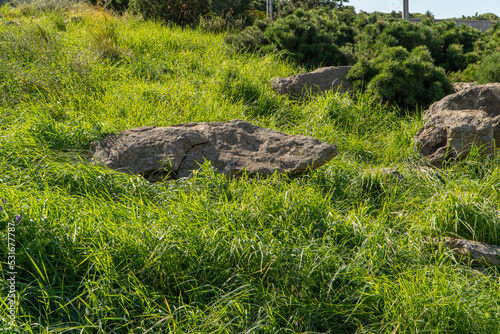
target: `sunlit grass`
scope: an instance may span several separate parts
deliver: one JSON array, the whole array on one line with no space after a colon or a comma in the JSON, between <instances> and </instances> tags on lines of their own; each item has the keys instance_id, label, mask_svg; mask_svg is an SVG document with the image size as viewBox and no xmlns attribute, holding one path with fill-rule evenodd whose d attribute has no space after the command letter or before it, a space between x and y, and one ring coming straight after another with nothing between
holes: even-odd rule
<instances>
[{"instance_id":1,"label":"sunlit grass","mask_svg":"<svg viewBox=\"0 0 500 334\"><path fill-rule=\"evenodd\" d=\"M0 11L0 195L7 200L0 213L2 246L7 237L7 223L22 217L16 229L17 332L22 333L392 333L497 333L500 319L499 276L485 275L457 261L447 249L426 244L426 237L453 236L500 245L499 197L499 162L475 156L439 171L425 165L414 150L412 138L422 123L419 110L406 111L378 103L371 93L348 95L331 92L299 102L275 95L269 84L270 77L294 75L302 70L273 56L236 55L224 42L222 35L146 22L131 16L118 16L82 5L46 1L26 7L3 7ZM317 137L338 146L339 156L318 170L295 177L242 178L232 181L214 173L208 163L190 179L156 184L90 164L89 148L94 140L128 128L149 125L164 126L186 122L226 121L238 118L286 132ZM405 177L401 180L388 178L376 171L386 167L397 169ZM6 289L6 247L1 248L2 289ZM0 297L1 328L6 328L7 300ZM2 24L13 19L20 25Z\"/></svg>"}]
</instances>

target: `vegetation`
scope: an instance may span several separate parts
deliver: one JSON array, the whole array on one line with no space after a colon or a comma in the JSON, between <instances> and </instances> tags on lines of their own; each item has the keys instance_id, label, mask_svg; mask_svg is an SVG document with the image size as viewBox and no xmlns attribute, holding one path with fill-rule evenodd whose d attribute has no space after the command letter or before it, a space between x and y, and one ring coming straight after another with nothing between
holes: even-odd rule
<instances>
[{"instance_id":1,"label":"vegetation","mask_svg":"<svg viewBox=\"0 0 500 334\"><path fill-rule=\"evenodd\" d=\"M191 23L195 21L201 16L210 13L210 0L204 0L184 1L180 0L131 0L129 5L132 11L140 14L144 17L150 19L160 19L164 21L183 25Z\"/></svg>"},{"instance_id":2,"label":"vegetation","mask_svg":"<svg viewBox=\"0 0 500 334\"><path fill-rule=\"evenodd\" d=\"M405 113L396 106L381 103L372 92L341 95L330 92L299 103L274 94L269 83L270 77L294 75L305 69L272 53L257 54L237 53L224 42L224 35L147 21L132 15L118 16L80 3L43 2L0 8L0 256L2 292L9 290L8 238L15 238L15 327L9 327L9 299L3 292L0 299L0 328L7 333L411 333L497 333L500 319L500 285L497 268L487 268L481 272L455 258L447 248L431 246L426 237L461 237L500 245L500 165L498 159L471 157L439 171L424 165L413 148L412 138L422 124L420 108ZM208 163L190 179L149 185L144 179L89 164L92 141L131 127L151 125L162 126L186 122L223 121L237 118L289 133L312 136L338 145L339 156L322 168L297 177L240 178L232 181L214 173ZM406 53L400 48L389 50L404 57L424 56L421 66L430 66L429 52L420 46ZM405 177L400 182L386 177L378 171L384 167L397 168ZM9 235L8 224L17 221L14 232Z\"/></svg>"},{"instance_id":3,"label":"vegetation","mask_svg":"<svg viewBox=\"0 0 500 334\"><path fill-rule=\"evenodd\" d=\"M367 88L372 90L381 100L392 101L396 102L399 106L410 106L418 104L428 105L453 92L453 88L449 82L443 69L435 66L431 55L428 49L424 46L417 47L410 52L401 46L396 47L391 47L381 52L379 56L371 60L358 62L351 70L347 78L349 81L353 82L356 88L362 89L363 85L367 84Z\"/></svg>"},{"instance_id":4,"label":"vegetation","mask_svg":"<svg viewBox=\"0 0 500 334\"><path fill-rule=\"evenodd\" d=\"M496 52L485 58L481 64L478 69L478 83L482 84L492 82L500 82L500 69L498 65L500 62L500 52Z\"/></svg>"},{"instance_id":5,"label":"vegetation","mask_svg":"<svg viewBox=\"0 0 500 334\"><path fill-rule=\"evenodd\" d=\"M299 9L303 10L322 9L332 9L341 7L344 3L349 1L342 0L338 1L332 0L288 0L284 1L278 0L273 2L274 4L274 11L276 17L285 17L293 13Z\"/></svg>"},{"instance_id":6,"label":"vegetation","mask_svg":"<svg viewBox=\"0 0 500 334\"><path fill-rule=\"evenodd\" d=\"M472 20L482 20L495 21L499 21L499 16L493 13L488 13L480 14L476 12L477 13L473 16L465 16L463 15L461 19Z\"/></svg>"},{"instance_id":7,"label":"vegetation","mask_svg":"<svg viewBox=\"0 0 500 334\"><path fill-rule=\"evenodd\" d=\"M253 25L236 34L228 35L225 40L237 50L241 52L256 52L262 55L271 54L278 54L310 69L322 66L353 65L356 73L352 75L355 80L361 80L357 87L374 89L376 95L387 102L426 106L450 92L450 79L480 80L478 69L480 64L497 49L500 42L500 24L496 23L492 29L485 33L465 25L458 26L452 21L435 22L427 16L425 20L417 24L402 20L392 14L374 13L355 13L352 7L342 7L337 9L296 10L293 14L273 21L258 21ZM402 93L407 93L399 83L422 72L422 66L428 67L430 72L412 96L402 97ZM416 54L425 56L416 62L427 65L415 65L421 69L407 67L410 61L407 57L390 58L394 67L389 70L383 59L396 48L405 49L401 54L411 54L415 50ZM374 70L376 64L385 67L384 84L380 85L380 75L377 82L370 83L382 69Z\"/></svg>"},{"instance_id":8,"label":"vegetation","mask_svg":"<svg viewBox=\"0 0 500 334\"><path fill-rule=\"evenodd\" d=\"M348 49L343 51L340 47L345 46L347 42L353 42L352 35L352 28L348 27L348 22L337 23L327 16L317 15L318 11L305 12L299 8L291 15L273 22L267 21L259 21L253 26L237 35L230 35L226 37L226 42L235 46L238 51L257 51L262 54L272 53L279 51L299 63L311 67L318 64L325 63L336 65L345 65L350 62Z\"/></svg>"},{"instance_id":9,"label":"vegetation","mask_svg":"<svg viewBox=\"0 0 500 334\"><path fill-rule=\"evenodd\" d=\"M182 25L192 25L197 23L207 15L218 18L225 17L229 23L234 20L243 19L247 25L252 24L256 18L264 18L266 13L266 0L238 0L234 1L220 0L193 0L189 1L171 0L111 0L107 5L108 7L119 10L129 9L133 12L140 14L145 17ZM274 8L275 17L285 17L292 13L297 9L336 8L344 1L318 0L288 0L286 1L275 1Z\"/></svg>"}]
</instances>

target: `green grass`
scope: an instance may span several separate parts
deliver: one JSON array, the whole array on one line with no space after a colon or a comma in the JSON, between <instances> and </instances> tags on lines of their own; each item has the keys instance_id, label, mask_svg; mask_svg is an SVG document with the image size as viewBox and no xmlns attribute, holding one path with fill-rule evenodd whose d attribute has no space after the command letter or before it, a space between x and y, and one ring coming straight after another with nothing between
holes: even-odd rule
<instances>
[{"instance_id":1,"label":"green grass","mask_svg":"<svg viewBox=\"0 0 500 334\"><path fill-rule=\"evenodd\" d=\"M453 236L500 245L500 162L474 156L439 171L425 166L413 148L412 138L422 123L420 110L406 111L378 103L371 93L349 96L330 93L300 102L274 95L268 79L295 74L302 70L273 56L238 55L223 43L223 34L210 34L199 30L165 26L127 15L120 17L82 5L46 1L30 6L0 9L0 197L8 200L0 214L1 268L0 328L6 333L488 333L500 333L500 285L497 268L486 275L457 261L449 250L426 243L426 237ZM223 121L237 118L289 133L312 136L338 145L339 155L324 167L300 176L228 179L214 173L207 163L193 178L156 184L89 164L91 141L128 128L148 125L165 126L184 122ZM7 225L17 215L22 217L16 228L16 329L7 327L7 295ZM400 182L386 178L375 170L386 167L397 168L405 177ZM20 25L5 25L11 19Z\"/></svg>"}]
</instances>

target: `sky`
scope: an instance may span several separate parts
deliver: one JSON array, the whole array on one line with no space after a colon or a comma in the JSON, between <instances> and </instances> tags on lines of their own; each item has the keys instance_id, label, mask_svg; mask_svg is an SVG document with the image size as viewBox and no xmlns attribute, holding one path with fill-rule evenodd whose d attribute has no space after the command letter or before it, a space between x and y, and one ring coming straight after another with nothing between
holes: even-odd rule
<instances>
[{"instance_id":1,"label":"sky","mask_svg":"<svg viewBox=\"0 0 500 334\"><path fill-rule=\"evenodd\" d=\"M477 13L481 14L490 12L500 16L500 0L480 0L476 1L456 0L409 0L409 7L410 13L415 12L424 14L427 10L431 11L434 15L436 19L442 19L455 17L460 18L464 15L467 16L473 16ZM402 11L403 5L403 0L349 0L345 5L354 6L357 13L361 10L368 12L372 12L376 11L389 13L393 11Z\"/></svg>"}]
</instances>

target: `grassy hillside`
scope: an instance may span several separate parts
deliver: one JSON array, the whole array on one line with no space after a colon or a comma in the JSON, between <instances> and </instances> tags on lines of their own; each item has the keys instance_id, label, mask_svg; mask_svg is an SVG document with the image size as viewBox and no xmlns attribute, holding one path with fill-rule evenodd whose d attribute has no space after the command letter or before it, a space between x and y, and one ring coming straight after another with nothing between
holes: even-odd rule
<instances>
[{"instance_id":1,"label":"grassy hillside","mask_svg":"<svg viewBox=\"0 0 500 334\"><path fill-rule=\"evenodd\" d=\"M0 8L0 198L1 275L0 328L9 333L499 333L500 316L500 282L496 268L482 273L455 259L447 249L427 245L425 237L456 236L500 245L500 170L498 161L473 157L440 171L427 167L413 150L412 138L421 124L420 110L405 111L379 104L370 93L351 96L329 93L300 103L273 94L268 79L300 73L301 69L271 56L237 55L223 43L223 36L147 22L131 16L118 17L91 7L58 3ZM237 118L289 133L312 136L338 145L339 156L320 169L292 179L278 174L268 178L229 180L214 174L208 164L191 179L156 184L89 164L89 151L92 141L131 127L150 125L162 126L193 121L223 121ZM9 274L7 238L15 239L15 327L9 327ZM401 182L385 178L373 169L393 167L405 176ZM20 220L10 236L8 227L18 216Z\"/></svg>"}]
</instances>

